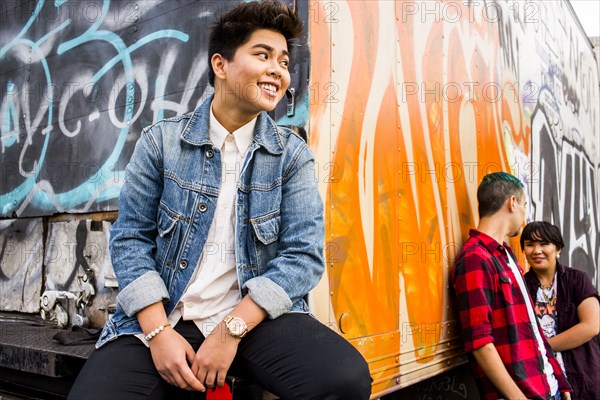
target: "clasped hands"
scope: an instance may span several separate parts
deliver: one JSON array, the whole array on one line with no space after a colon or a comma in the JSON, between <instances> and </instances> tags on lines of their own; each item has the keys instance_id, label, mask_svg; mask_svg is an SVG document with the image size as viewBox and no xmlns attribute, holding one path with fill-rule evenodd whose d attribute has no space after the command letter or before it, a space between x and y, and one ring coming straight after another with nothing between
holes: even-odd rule
<instances>
[{"instance_id":1,"label":"clasped hands","mask_svg":"<svg viewBox=\"0 0 600 400\"><path fill-rule=\"evenodd\" d=\"M237 348L240 340L228 334L223 323L219 323L195 353L192 347L179 333L172 329L165 330L150 342L150 348L154 364L161 377L170 384L186 390L204 392L207 388L222 387L225 383L226 374L237 352Z\"/></svg>"}]
</instances>

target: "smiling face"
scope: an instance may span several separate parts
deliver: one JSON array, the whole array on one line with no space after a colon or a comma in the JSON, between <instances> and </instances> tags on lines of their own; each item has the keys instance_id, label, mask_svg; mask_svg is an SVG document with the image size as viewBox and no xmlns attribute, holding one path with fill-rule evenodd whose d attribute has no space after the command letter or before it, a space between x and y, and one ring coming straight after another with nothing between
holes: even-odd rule
<instances>
[{"instance_id":1,"label":"smiling face","mask_svg":"<svg viewBox=\"0 0 600 400\"><path fill-rule=\"evenodd\" d=\"M278 32L265 29L260 29L253 32L248 41L238 48L231 60L227 60L219 54L214 54L211 60L213 69L215 73L215 100L227 109L227 114L236 113L236 118L249 121L263 111L272 111L284 95L290 84L290 74L288 70L289 56L286 40L284 36Z\"/></svg>"},{"instance_id":2,"label":"smiling face","mask_svg":"<svg viewBox=\"0 0 600 400\"><path fill-rule=\"evenodd\" d=\"M526 258L530 266L538 273L547 271L551 273L555 272L556 266L557 256L560 252L555 244L544 240L525 240L524 243L523 250Z\"/></svg>"},{"instance_id":3,"label":"smiling face","mask_svg":"<svg viewBox=\"0 0 600 400\"><path fill-rule=\"evenodd\" d=\"M534 221L527 224L522 233L520 240L520 244L528 262L538 276L554 276L557 265L557 260L561 251L565 245L559 228L551 223L544 221Z\"/></svg>"}]
</instances>

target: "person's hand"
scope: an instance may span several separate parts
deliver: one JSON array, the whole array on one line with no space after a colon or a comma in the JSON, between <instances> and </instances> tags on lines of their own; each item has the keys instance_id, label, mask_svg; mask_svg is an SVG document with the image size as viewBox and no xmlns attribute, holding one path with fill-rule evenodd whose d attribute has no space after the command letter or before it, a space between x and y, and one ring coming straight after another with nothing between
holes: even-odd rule
<instances>
[{"instance_id":1,"label":"person's hand","mask_svg":"<svg viewBox=\"0 0 600 400\"><path fill-rule=\"evenodd\" d=\"M196 354L191 369L196 378L208 388L214 388L215 384L220 387L224 386L227 372L236 354L240 339L235 338L228 333L222 321L205 340L200 347Z\"/></svg>"},{"instance_id":2,"label":"person's hand","mask_svg":"<svg viewBox=\"0 0 600 400\"><path fill-rule=\"evenodd\" d=\"M205 387L195 376L189 366L188 360L190 364L194 359L195 353L191 346L179 333L172 329L164 329L149 342L153 362L161 377L170 384L189 391L205 391Z\"/></svg>"},{"instance_id":3,"label":"person's hand","mask_svg":"<svg viewBox=\"0 0 600 400\"><path fill-rule=\"evenodd\" d=\"M561 393L562 400L571 400L571 393L569 392L565 392Z\"/></svg>"}]
</instances>

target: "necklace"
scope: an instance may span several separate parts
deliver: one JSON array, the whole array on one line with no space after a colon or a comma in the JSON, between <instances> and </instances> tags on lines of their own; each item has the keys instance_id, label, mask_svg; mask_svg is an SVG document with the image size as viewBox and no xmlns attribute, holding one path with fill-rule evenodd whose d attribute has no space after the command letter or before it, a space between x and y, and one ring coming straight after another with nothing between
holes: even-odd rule
<instances>
[{"instance_id":1,"label":"necklace","mask_svg":"<svg viewBox=\"0 0 600 400\"><path fill-rule=\"evenodd\" d=\"M547 305L551 307L555 306L556 302L556 291L554 287L555 277L556 279L556 273L555 273L549 287L545 287L540 280L539 283L542 293L543 297L546 302Z\"/></svg>"},{"instance_id":2,"label":"necklace","mask_svg":"<svg viewBox=\"0 0 600 400\"><path fill-rule=\"evenodd\" d=\"M554 276L549 286L547 287L546 287L540 282L540 287L544 290L549 291L553 288L554 284L555 276Z\"/></svg>"},{"instance_id":3,"label":"necklace","mask_svg":"<svg viewBox=\"0 0 600 400\"><path fill-rule=\"evenodd\" d=\"M542 294L548 306L555 306L556 302L556 294L554 289L547 289L543 287L540 284L540 286L542 290ZM550 291L549 295L546 291Z\"/></svg>"}]
</instances>

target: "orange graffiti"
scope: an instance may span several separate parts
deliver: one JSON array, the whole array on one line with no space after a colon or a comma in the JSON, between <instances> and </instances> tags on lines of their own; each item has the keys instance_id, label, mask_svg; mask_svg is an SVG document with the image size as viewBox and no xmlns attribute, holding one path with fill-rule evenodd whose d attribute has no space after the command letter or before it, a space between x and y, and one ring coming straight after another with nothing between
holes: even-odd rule
<instances>
[{"instance_id":1,"label":"orange graffiti","mask_svg":"<svg viewBox=\"0 0 600 400\"><path fill-rule=\"evenodd\" d=\"M311 74L310 143L320 165L327 165L328 176L320 183L326 209L327 264L326 281L316 300L319 318L328 322L361 351L369 363L374 381L374 397L417 381L465 361L448 276L456 253L478 220L476 187L486 172L511 171L528 181L520 163L530 155L531 127L516 73L503 65L498 25L481 18L427 21L414 12L415 2L361 1L317 2L313 4L321 18L335 7L335 21L324 18L310 19ZM463 15L476 15L482 5L453 3Z\"/></svg>"}]
</instances>

